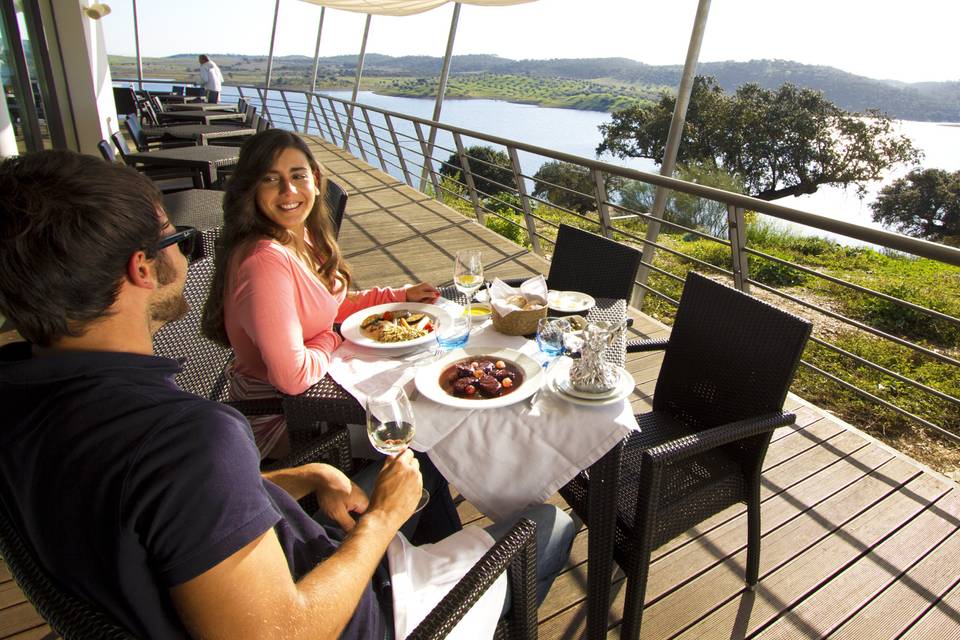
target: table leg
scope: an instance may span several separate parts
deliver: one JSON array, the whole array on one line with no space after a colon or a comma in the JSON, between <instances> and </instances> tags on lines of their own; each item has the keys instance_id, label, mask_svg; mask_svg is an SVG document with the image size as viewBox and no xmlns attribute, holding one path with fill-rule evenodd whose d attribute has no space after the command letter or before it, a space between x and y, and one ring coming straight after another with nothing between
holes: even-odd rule
<instances>
[{"instance_id":1,"label":"table leg","mask_svg":"<svg viewBox=\"0 0 960 640\"><path fill-rule=\"evenodd\" d=\"M588 530L587 627L586 637L591 640L601 640L606 638L611 586L613 555L615 540L617 484L622 452L622 443L617 445L589 468L589 515Z\"/></svg>"}]
</instances>

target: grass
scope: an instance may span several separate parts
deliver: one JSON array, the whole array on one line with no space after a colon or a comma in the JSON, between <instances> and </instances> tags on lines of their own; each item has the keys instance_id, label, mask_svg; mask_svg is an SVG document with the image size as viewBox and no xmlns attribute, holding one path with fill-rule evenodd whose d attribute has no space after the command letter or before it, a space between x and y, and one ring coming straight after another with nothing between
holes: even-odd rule
<instances>
[{"instance_id":1,"label":"grass","mask_svg":"<svg viewBox=\"0 0 960 640\"><path fill-rule=\"evenodd\" d=\"M758 251L858 285L912 302L960 319L960 268L896 253L842 245L823 238L798 235L790 230L753 221L748 232L748 246ZM938 319L901 304L866 294L759 256L750 256L750 277L807 303L849 318L954 359L960 359L960 328L957 323ZM823 376L801 366L792 388L795 393L933 468L947 472L960 469L960 449L956 443L878 403L857 394ZM838 348L945 394L960 398L960 368L863 330L754 286L751 293L814 322L814 336ZM960 436L960 410L955 404L812 341L805 350L804 361L904 410ZM658 242L668 248L707 263L707 267L663 250L655 253L655 266L681 279L691 268L729 282L720 270L731 271L730 247L722 242L674 232L665 224ZM595 213L581 219L554 207L538 204L533 206L538 232L551 239L557 234L552 224L563 222L593 231L600 229ZM504 216L500 219L488 214L486 224L519 244L530 246L521 214L488 198L484 203ZM647 294L642 311L671 325L676 307L659 296ZM617 239L638 245L646 229L642 218L617 222ZM678 301L683 284L675 279L652 271L648 283L666 296ZM468 217L474 217L472 203L449 196L445 200ZM505 195L502 199L520 205L516 196ZM552 244L542 242L547 254Z\"/></svg>"}]
</instances>

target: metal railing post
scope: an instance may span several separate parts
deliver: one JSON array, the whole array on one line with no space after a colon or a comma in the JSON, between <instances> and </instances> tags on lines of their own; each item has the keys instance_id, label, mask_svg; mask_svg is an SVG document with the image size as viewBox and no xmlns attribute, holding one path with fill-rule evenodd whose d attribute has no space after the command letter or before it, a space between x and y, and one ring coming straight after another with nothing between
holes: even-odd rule
<instances>
[{"instance_id":1,"label":"metal railing post","mask_svg":"<svg viewBox=\"0 0 960 640\"><path fill-rule=\"evenodd\" d=\"M409 186L413 187L412 179L404 158L402 154L402 148L399 142L397 135L393 126L392 119L389 114L384 114L385 120L394 145L396 150L396 154L406 183Z\"/></svg>"},{"instance_id":2,"label":"metal railing post","mask_svg":"<svg viewBox=\"0 0 960 640\"><path fill-rule=\"evenodd\" d=\"M537 234L530 201L522 173L518 155L516 149L508 145L507 150L513 167L514 177L521 200L524 212L524 216L526 227L533 251L538 255L543 256L542 248Z\"/></svg>"},{"instance_id":3,"label":"metal railing post","mask_svg":"<svg viewBox=\"0 0 960 640\"><path fill-rule=\"evenodd\" d=\"M434 189L434 198L440 202L442 196L440 190L439 182L436 173L433 169L432 159L420 123L415 121L414 126L423 155L423 170L428 172Z\"/></svg>"},{"instance_id":4,"label":"metal railing post","mask_svg":"<svg viewBox=\"0 0 960 640\"><path fill-rule=\"evenodd\" d=\"M333 115L339 131L344 148L346 148L346 138L342 124L332 98L328 98Z\"/></svg>"},{"instance_id":5,"label":"metal railing post","mask_svg":"<svg viewBox=\"0 0 960 640\"><path fill-rule=\"evenodd\" d=\"M293 128L294 132L299 132L299 129L295 120L293 114L286 96L286 90L280 90L282 100L285 106L291 125Z\"/></svg>"},{"instance_id":6,"label":"metal railing post","mask_svg":"<svg viewBox=\"0 0 960 640\"><path fill-rule=\"evenodd\" d=\"M387 167L386 163L380 148L377 136L375 132L366 107L361 107L361 112L365 120L372 143L384 173L389 173Z\"/></svg>"},{"instance_id":7,"label":"metal railing post","mask_svg":"<svg viewBox=\"0 0 960 640\"><path fill-rule=\"evenodd\" d=\"M613 232L610 225L610 216L609 207L607 203L607 194L602 172L595 168L591 170L595 186L595 195L598 208L598 213L602 236L613 239Z\"/></svg>"},{"instance_id":8,"label":"metal railing post","mask_svg":"<svg viewBox=\"0 0 960 640\"><path fill-rule=\"evenodd\" d=\"M309 134L309 118L312 114L314 123L318 131L318 135L323 136L323 131L316 113L313 102L314 96L311 94L306 94L307 102L307 113L305 114L304 127L304 131Z\"/></svg>"},{"instance_id":9,"label":"metal railing post","mask_svg":"<svg viewBox=\"0 0 960 640\"><path fill-rule=\"evenodd\" d=\"M735 288L746 293L750 294L749 279L749 263L746 249L746 235L745 212L743 208L732 205L727 205L728 235L731 245L732 266Z\"/></svg>"},{"instance_id":10,"label":"metal railing post","mask_svg":"<svg viewBox=\"0 0 960 640\"><path fill-rule=\"evenodd\" d=\"M317 100L317 105L319 108L324 119L326 125L330 140L332 143L336 144L335 133L333 129L325 108L322 101L318 95Z\"/></svg>"},{"instance_id":11,"label":"metal railing post","mask_svg":"<svg viewBox=\"0 0 960 640\"><path fill-rule=\"evenodd\" d=\"M257 88L257 91L260 97L262 109L265 116L270 123L273 124L273 119L270 114L269 107L267 101L267 97L268 93L266 89L262 88Z\"/></svg>"},{"instance_id":12,"label":"metal railing post","mask_svg":"<svg viewBox=\"0 0 960 640\"><path fill-rule=\"evenodd\" d=\"M363 143L356 125L356 119L353 114L353 108L352 106L348 121L348 135L351 128L356 139L356 145L364 162L369 162Z\"/></svg>"},{"instance_id":13,"label":"metal railing post","mask_svg":"<svg viewBox=\"0 0 960 640\"><path fill-rule=\"evenodd\" d=\"M468 156L459 133L454 132L453 136L457 152L460 162L462 175L466 183L474 208L476 218L480 224L485 224L485 216L480 204L480 201L476 190L471 168L470 168Z\"/></svg>"}]
</instances>

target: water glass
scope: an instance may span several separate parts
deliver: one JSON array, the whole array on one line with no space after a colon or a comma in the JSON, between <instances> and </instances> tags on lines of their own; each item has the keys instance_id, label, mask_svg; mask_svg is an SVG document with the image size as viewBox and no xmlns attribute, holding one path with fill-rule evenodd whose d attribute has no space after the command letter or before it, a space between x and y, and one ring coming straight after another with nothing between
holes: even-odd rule
<instances>
[{"instance_id":1,"label":"water glass","mask_svg":"<svg viewBox=\"0 0 960 640\"><path fill-rule=\"evenodd\" d=\"M462 347L466 345L468 341L472 326L470 315L456 314L454 313L450 319L444 318L438 319L434 331L439 351L446 351Z\"/></svg>"},{"instance_id":2,"label":"water glass","mask_svg":"<svg viewBox=\"0 0 960 640\"><path fill-rule=\"evenodd\" d=\"M571 325L566 319L554 317L541 318L538 322L536 338L539 349L545 354L552 360L563 353L564 349L564 335L571 330Z\"/></svg>"}]
</instances>

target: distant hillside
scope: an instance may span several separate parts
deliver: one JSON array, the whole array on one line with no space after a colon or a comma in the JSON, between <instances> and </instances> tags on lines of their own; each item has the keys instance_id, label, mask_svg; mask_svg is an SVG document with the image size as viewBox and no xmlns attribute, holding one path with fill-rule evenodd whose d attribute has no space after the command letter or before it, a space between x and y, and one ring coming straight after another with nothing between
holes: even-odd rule
<instances>
[{"instance_id":1,"label":"distant hillside","mask_svg":"<svg viewBox=\"0 0 960 640\"><path fill-rule=\"evenodd\" d=\"M831 67L808 65L782 60L755 60L747 62L705 62L698 65L697 74L714 76L722 87L729 92L750 81L767 88L775 88L786 82L823 92L828 99L846 110L859 112L874 107L893 117L912 120L960 122L960 82L908 83L873 79L848 73ZM679 82L682 65L654 66L623 58L554 59L548 60L513 60L493 55L454 55L451 70L452 77L464 78L475 75L521 76L619 85L612 97L625 95L625 85L633 85L640 99L647 99L660 90L672 90ZM364 65L364 77L435 78L439 73L442 61L439 57L417 56L394 57L380 54L367 54ZM319 74L322 86L337 86L354 73L357 55L321 57ZM275 59L274 72L284 78L280 83L289 86L299 85L298 78L308 78L313 60L306 56L286 56ZM265 67L265 57L230 54L211 55L227 72L231 67L244 76ZM196 54L181 54L167 58L151 59L173 65L196 65ZM580 107L605 110L618 102L597 101L594 106ZM424 95L428 95L433 83L422 83ZM129 58L111 58L112 66ZM402 95L413 95L405 85Z\"/></svg>"}]
</instances>

